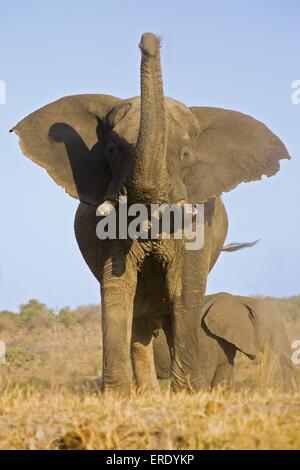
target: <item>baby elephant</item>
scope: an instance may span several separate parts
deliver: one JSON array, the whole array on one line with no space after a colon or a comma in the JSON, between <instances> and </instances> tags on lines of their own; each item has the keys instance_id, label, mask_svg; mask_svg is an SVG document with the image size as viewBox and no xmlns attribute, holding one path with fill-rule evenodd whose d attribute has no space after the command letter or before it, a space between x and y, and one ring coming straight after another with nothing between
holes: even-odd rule
<instances>
[{"instance_id":1,"label":"baby elephant","mask_svg":"<svg viewBox=\"0 0 300 470\"><path fill-rule=\"evenodd\" d=\"M292 367L290 345L284 324L277 309L272 301L232 295L227 293L218 293L204 297L203 314L200 327L202 339L205 346L203 356L199 361L204 378L203 382L210 388L224 382L231 383L233 379L233 370L236 351L239 350L251 359L255 359L259 352L264 352L266 367L262 370L262 374L268 374L273 386L279 386L284 389L290 389L293 383L293 365ZM154 357L157 377L166 379L170 377L172 350L172 341L168 333L168 328L160 329L154 340Z\"/></svg>"}]
</instances>

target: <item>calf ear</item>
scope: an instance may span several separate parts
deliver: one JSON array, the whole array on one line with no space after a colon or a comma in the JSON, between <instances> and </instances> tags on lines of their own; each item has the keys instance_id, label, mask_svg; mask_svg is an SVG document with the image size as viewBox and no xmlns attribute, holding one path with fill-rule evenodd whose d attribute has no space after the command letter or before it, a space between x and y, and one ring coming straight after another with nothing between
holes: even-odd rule
<instances>
[{"instance_id":1,"label":"calf ear","mask_svg":"<svg viewBox=\"0 0 300 470\"><path fill-rule=\"evenodd\" d=\"M243 303L242 298L225 294L221 294L216 296L210 296L210 301L205 303L204 308L204 322L210 332L216 336L222 338L236 346L236 348L252 358L254 358L258 352L255 333L251 317L251 312L245 303Z\"/></svg>"},{"instance_id":2,"label":"calf ear","mask_svg":"<svg viewBox=\"0 0 300 470\"><path fill-rule=\"evenodd\" d=\"M191 107L191 111L197 118L200 128L200 132L196 139L194 161L189 169L186 181L189 201L193 203L204 202L236 187L239 183L260 180L263 175L271 176L277 173L280 167L279 163L280 159L289 159L290 157L287 150L281 140L262 123L251 117L241 113L224 109L203 107Z\"/></svg>"},{"instance_id":3,"label":"calf ear","mask_svg":"<svg viewBox=\"0 0 300 470\"><path fill-rule=\"evenodd\" d=\"M66 97L47 105L26 117L12 129L20 138L20 145L25 155L45 169L58 185L63 187L68 194L88 204L97 206L102 200L111 179L111 173L104 158L103 146L103 126L104 118L111 109L122 101L117 98L107 95L79 95Z\"/></svg>"}]
</instances>

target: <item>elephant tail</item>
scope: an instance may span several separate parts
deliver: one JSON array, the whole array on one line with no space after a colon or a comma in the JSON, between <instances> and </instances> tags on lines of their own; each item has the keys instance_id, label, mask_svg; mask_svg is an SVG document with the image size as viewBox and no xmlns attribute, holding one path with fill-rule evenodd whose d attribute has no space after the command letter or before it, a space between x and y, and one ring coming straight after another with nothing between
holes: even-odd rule
<instances>
[{"instance_id":1,"label":"elephant tail","mask_svg":"<svg viewBox=\"0 0 300 470\"><path fill-rule=\"evenodd\" d=\"M258 239L252 242L236 243L231 243L227 245L225 245L222 249L222 251L227 252L232 252L240 250L245 248L249 248L252 247L257 244L260 240Z\"/></svg>"}]
</instances>

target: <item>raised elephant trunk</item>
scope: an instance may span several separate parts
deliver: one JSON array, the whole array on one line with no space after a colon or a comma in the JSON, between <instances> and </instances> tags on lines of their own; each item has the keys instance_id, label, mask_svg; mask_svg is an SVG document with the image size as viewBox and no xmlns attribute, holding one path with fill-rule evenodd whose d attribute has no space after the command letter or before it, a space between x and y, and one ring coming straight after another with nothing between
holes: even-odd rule
<instances>
[{"instance_id":1,"label":"raised elephant trunk","mask_svg":"<svg viewBox=\"0 0 300 470\"><path fill-rule=\"evenodd\" d=\"M167 200L168 186L169 180L167 175L166 162L166 151L167 141L165 101L163 91L160 57L160 39L152 33L144 33L141 39L140 46L142 55L141 64L141 111L139 132L137 142L135 160L133 166L129 190L133 199L137 201L154 202L163 202Z\"/></svg>"}]
</instances>

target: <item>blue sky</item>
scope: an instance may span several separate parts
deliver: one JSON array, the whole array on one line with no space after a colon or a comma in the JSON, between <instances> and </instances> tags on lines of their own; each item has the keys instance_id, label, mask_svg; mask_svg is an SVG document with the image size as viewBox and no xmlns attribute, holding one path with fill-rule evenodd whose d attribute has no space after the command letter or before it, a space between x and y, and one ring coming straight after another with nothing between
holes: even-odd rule
<instances>
[{"instance_id":1,"label":"blue sky","mask_svg":"<svg viewBox=\"0 0 300 470\"><path fill-rule=\"evenodd\" d=\"M286 144L293 160L282 164L281 172L273 178L241 186L224 196L230 224L227 242L261 239L260 244L250 250L232 254L222 254L209 278L208 292L226 290L234 293L285 296L300 294L299 204L300 146L299 137L300 105L291 104L292 82L300 78L299 50L300 42L300 2L296 0L211 0L166 0L162 1L120 0L51 0L37 1L5 0L0 5L0 43L1 47L0 79L5 81L7 90L6 105L0 105L0 190L1 212L0 251L0 309L15 309L30 298L37 298L54 308L99 302L99 288L82 259L73 236L73 222L77 201L71 199L47 176L46 172L22 156L16 137L7 131L22 118L39 107L65 95L81 93L106 93L125 98L139 94L139 38L144 31L151 31L162 36L162 60L165 94L190 105L219 106L247 113L266 123Z\"/></svg>"}]
</instances>

